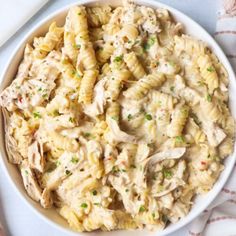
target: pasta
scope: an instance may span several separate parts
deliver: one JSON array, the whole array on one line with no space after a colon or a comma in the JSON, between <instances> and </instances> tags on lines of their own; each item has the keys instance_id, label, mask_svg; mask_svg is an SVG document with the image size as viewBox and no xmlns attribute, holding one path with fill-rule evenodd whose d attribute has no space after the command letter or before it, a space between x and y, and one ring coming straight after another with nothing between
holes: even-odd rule
<instances>
[{"instance_id":1,"label":"pasta","mask_svg":"<svg viewBox=\"0 0 236 236\"><path fill-rule=\"evenodd\" d=\"M142 66L138 60L138 59L135 54L136 53L132 52L128 54L125 54L124 56L124 60L127 65L129 69L132 73L133 75L136 79L140 79L146 75L146 74L143 67Z\"/></svg>"},{"instance_id":2,"label":"pasta","mask_svg":"<svg viewBox=\"0 0 236 236\"><path fill-rule=\"evenodd\" d=\"M125 1L123 6L115 8L105 5L91 7L74 6L69 9L64 26L58 27L55 22L51 24L46 35L34 39L33 45L26 45L23 59L11 84L0 93L0 103L3 112L6 137L6 148L10 162L18 166L27 194L44 208L55 207L73 230L80 231L133 229L142 228L161 230L186 216L190 210L195 197L212 189L224 167L223 160L233 152L235 129L235 124L228 105L228 73L216 56L205 43L182 33L182 24L174 22L168 10L136 5L131 1Z\"/></svg>"}]
</instances>

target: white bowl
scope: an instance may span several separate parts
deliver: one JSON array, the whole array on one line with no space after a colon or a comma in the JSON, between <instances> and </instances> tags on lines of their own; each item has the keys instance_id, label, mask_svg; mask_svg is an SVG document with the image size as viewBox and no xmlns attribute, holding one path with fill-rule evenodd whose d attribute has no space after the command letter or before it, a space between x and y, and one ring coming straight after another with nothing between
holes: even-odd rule
<instances>
[{"instance_id":1,"label":"white bowl","mask_svg":"<svg viewBox=\"0 0 236 236\"><path fill-rule=\"evenodd\" d=\"M150 232L145 230L125 231L99 232L94 232L90 233L91 236L95 235L112 236L121 236L125 234L127 236L139 236L143 235L148 236L161 235L165 235L172 233L190 222L202 212L203 212L219 193L226 182L233 168L236 157L235 152L232 155L228 157L225 163L225 168L211 191L205 195L197 197L191 210L187 216L175 224L170 224L167 228L160 232ZM0 162L16 191L32 210L46 221L46 222L69 235L87 235L89 234L75 232L68 228L67 222L59 216L55 209L44 210L40 205L29 198L24 189L20 174L16 167L8 162L4 141L4 132L3 119L1 114L0 119L1 128L0 126L0 143L1 155ZM152 7L160 7L168 9L171 13L176 21L183 23L185 30L185 32L208 43L213 52L215 53L226 68L229 74L229 79L230 83L229 88L230 106L234 119L236 116L236 98L233 97L236 93L236 87L235 76L231 66L228 60L221 49L213 39L201 26L182 13L168 6L153 0L137 0L135 3ZM28 42L32 42L34 37L44 34L48 29L48 27L52 21L56 21L59 25L63 24L68 10L72 5L81 4L93 4L100 1L91 0L82 0L77 3L72 4L62 8L51 14L45 19L37 24L20 42L10 59L0 79L3 80L1 84L0 90L3 90L6 86L10 84L16 72L18 66L22 58L25 45ZM121 5L122 0L106 0L99 3L106 3L114 6Z\"/></svg>"}]
</instances>

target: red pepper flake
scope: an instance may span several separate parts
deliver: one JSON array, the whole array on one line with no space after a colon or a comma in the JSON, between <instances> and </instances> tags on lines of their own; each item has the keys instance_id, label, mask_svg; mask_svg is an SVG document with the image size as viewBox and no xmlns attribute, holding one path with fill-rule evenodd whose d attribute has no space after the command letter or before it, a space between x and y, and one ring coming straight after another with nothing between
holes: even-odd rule
<instances>
[{"instance_id":1,"label":"red pepper flake","mask_svg":"<svg viewBox=\"0 0 236 236\"><path fill-rule=\"evenodd\" d=\"M206 162L202 161L201 162L202 165L206 165Z\"/></svg>"},{"instance_id":2,"label":"red pepper flake","mask_svg":"<svg viewBox=\"0 0 236 236\"><path fill-rule=\"evenodd\" d=\"M21 104L23 102L23 98L21 97L18 98L18 99Z\"/></svg>"},{"instance_id":3,"label":"red pepper flake","mask_svg":"<svg viewBox=\"0 0 236 236\"><path fill-rule=\"evenodd\" d=\"M122 164L125 165L126 165L126 162L125 161L121 161Z\"/></svg>"},{"instance_id":4,"label":"red pepper flake","mask_svg":"<svg viewBox=\"0 0 236 236\"><path fill-rule=\"evenodd\" d=\"M106 159L108 160L112 160L112 157L110 156Z\"/></svg>"}]
</instances>

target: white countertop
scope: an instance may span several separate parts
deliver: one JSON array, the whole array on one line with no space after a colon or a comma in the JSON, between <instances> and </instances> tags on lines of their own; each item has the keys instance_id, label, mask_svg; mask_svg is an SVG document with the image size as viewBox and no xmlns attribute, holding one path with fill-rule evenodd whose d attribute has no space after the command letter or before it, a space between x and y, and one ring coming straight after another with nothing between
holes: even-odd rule
<instances>
[{"instance_id":1,"label":"white countertop","mask_svg":"<svg viewBox=\"0 0 236 236\"><path fill-rule=\"evenodd\" d=\"M27 206L14 191L14 189L3 172L2 168L0 166L0 219L7 230L7 236L65 236L65 234L52 227L45 222L31 211ZM159 1L174 7L178 9L192 18L204 27L211 34L214 32L216 19L216 13L217 5L219 0L159 0ZM55 10L71 2L77 2L74 0L51 0L23 27L4 45L0 49L0 71L1 73L11 54L21 38L30 30L33 25ZM183 236L187 235L187 230L184 228L169 236ZM0 17L0 24L4 24L4 20ZM18 10L20 11L20 6L17 5Z\"/></svg>"}]
</instances>

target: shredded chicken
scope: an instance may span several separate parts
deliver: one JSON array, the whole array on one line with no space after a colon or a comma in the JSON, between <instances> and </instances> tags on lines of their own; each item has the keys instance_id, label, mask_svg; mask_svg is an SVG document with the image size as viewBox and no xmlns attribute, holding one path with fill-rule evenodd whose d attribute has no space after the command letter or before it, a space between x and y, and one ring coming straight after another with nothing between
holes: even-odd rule
<instances>
[{"instance_id":1,"label":"shredded chicken","mask_svg":"<svg viewBox=\"0 0 236 236\"><path fill-rule=\"evenodd\" d=\"M182 157L186 151L186 148L184 147L180 148L175 148L167 150L160 152L159 152L155 154L150 157L149 158L148 164L150 167L156 164L157 163L162 161L166 159L178 159Z\"/></svg>"},{"instance_id":2,"label":"shredded chicken","mask_svg":"<svg viewBox=\"0 0 236 236\"><path fill-rule=\"evenodd\" d=\"M106 103L105 92L105 88L104 88L106 81L106 79L102 79L95 85L94 90L94 98L92 104L91 104L84 106L84 110L85 114L90 115L88 116L94 117L100 114L103 114L104 110L104 107Z\"/></svg>"},{"instance_id":3,"label":"shredded chicken","mask_svg":"<svg viewBox=\"0 0 236 236\"><path fill-rule=\"evenodd\" d=\"M211 146L217 147L226 137L227 136L223 130L217 125L215 123L207 122L203 122L203 130L204 132L207 136L207 138Z\"/></svg>"},{"instance_id":4,"label":"shredded chicken","mask_svg":"<svg viewBox=\"0 0 236 236\"><path fill-rule=\"evenodd\" d=\"M23 158L21 154L19 152L17 148L17 143L13 136L10 134L9 125L10 118L8 113L6 109L4 108L2 108L3 115L5 123L5 138L6 148L8 155L9 160L10 162L15 164L19 164L22 162Z\"/></svg>"},{"instance_id":5,"label":"shredded chicken","mask_svg":"<svg viewBox=\"0 0 236 236\"><path fill-rule=\"evenodd\" d=\"M45 160L43 154L43 144L41 142L35 141L28 147L28 158L29 164L31 168L36 169L41 172L45 171L44 170L45 164Z\"/></svg>"},{"instance_id":6,"label":"shredded chicken","mask_svg":"<svg viewBox=\"0 0 236 236\"><path fill-rule=\"evenodd\" d=\"M120 142L136 143L137 141L136 137L132 135L130 135L125 132L121 130L117 122L113 119L109 117L107 120L108 125L112 133L112 136L115 141Z\"/></svg>"}]
</instances>

